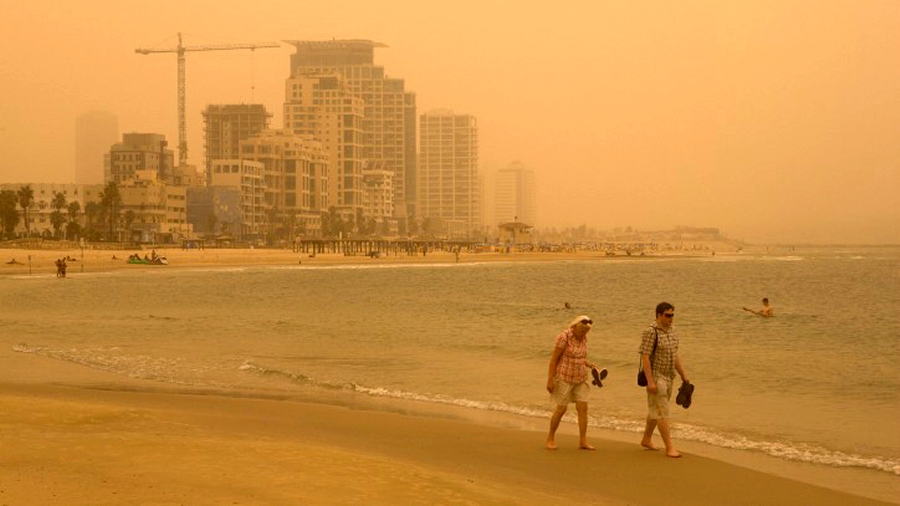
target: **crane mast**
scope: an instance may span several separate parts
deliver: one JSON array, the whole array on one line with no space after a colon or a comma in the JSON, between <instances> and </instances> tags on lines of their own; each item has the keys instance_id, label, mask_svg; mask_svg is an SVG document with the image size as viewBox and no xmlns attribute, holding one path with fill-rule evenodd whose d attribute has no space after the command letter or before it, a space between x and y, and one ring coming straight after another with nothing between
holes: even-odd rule
<instances>
[{"instance_id":1,"label":"crane mast","mask_svg":"<svg viewBox=\"0 0 900 506\"><path fill-rule=\"evenodd\" d=\"M136 48L135 53L146 55L156 53L177 53L177 87L178 129L179 141L178 145L179 153L179 165L186 165L188 152L186 128L186 76L185 53L189 51L204 51L245 49L254 50L260 48L272 48L279 47L278 43L273 42L265 43L226 44L191 46L184 46L182 42L182 34L178 32L178 46L174 48L159 49L149 48Z\"/></svg>"}]
</instances>

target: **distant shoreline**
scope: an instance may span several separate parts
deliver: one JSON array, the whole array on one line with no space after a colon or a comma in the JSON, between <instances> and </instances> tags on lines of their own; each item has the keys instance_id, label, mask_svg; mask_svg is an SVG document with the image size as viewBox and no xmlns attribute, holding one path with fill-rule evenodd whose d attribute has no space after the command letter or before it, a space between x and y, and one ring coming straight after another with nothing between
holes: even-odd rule
<instances>
[{"instance_id":1,"label":"distant shoreline","mask_svg":"<svg viewBox=\"0 0 900 506\"><path fill-rule=\"evenodd\" d=\"M176 246L151 248L140 250L80 249L44 249L0 248L0 276L53 274L57 271L54 262L60 258L68 258L68 272L73 275L82 272L106 272L124 269L174 269L192 267L286 266L290 265L317 266L347 264L401 264L554 261L669 258L674 257L704 257L716 255L733 255L737 253L734 247L723 243L705 243L697 249L656 251L630 255L620 254L611 256L602 251L522 252L501 253L497 252L460 253L458 259L455 253L444 251L430 251L424 254L410 255L403 253L381 255L373 258L364 254L346 255L339 253L310 254L284 249L254 248L225 248L185 249ZM133 254L150 255L152 250L167 258L168 265L147 265L126 263L128 256ZM16 264L10 263L15 258Z\"/></svg>"}]
</instances>

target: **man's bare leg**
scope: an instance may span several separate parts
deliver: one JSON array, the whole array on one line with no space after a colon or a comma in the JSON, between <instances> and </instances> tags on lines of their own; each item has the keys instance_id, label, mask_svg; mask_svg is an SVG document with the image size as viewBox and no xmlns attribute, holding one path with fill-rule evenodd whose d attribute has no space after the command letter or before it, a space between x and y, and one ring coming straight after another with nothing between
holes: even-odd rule
<instances>
[{"instance_id":1,"label":"man's bare leg","mask_svg":"<svg viewBox=\"0 0 900 506\"><path fill-rule=\"evenodd\" d=\"M554 450L558 447L555 442L555 435L562 418L567 410L567 405L558 406L551 417L550 428L546 442L546 448L550 450Z\"/></svg>"},{"instance_id":2,"label":"man's bare leg","mask_svg":"<svg viewBox=\"0 0 900 506\"><path fill-rule=\"evenodd\" d=\"M641 441L641 446L647 449L656 451L656 450L660 449L654 445L652 441L652 436L655 429L657 425L657 419L652 419L648 416L646 420L645 429L643 437Z\"/></svg>"},{"instance_id":3,"label":"man's bare leg","mask_svg":"<svg viewBox=\"0 0 900 506\"><path fill-rule=\"evenodd\" d=\"M662 417L658 422L659 431L661 435L666 448L666 454L668 457L677 458L682 456L674 447L671 438L668 419Z\"/></svg>"},{"instance_id":4,"label":"man's bare leg","mask_svg":"<svg viewBox=\"0 0 900 506\"><path fill-rule=\"evenodd\" d=\"M588 406L587 402L576 402L576 407L578 416L578 420L580 440L579 448L586 450L593 450L596 448L589 444L586 437L587 429L587 422Z\"/></svg>"}]
</instances>

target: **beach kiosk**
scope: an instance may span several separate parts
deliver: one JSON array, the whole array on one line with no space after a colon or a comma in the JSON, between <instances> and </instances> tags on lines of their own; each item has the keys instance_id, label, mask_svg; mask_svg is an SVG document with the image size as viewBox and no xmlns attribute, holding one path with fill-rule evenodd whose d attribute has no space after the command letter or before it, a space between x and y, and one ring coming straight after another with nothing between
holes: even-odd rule
<instances>
[{"instance_id":1,"label":"beach kiosk","mask_svg":"<svg viewBox=\"0 0 900 506\"><path fill-rule=\"evenodd\" d=\"M521 222L516 221L499 224L499 243L503 245L508 246L528 244L532 244L532 235L531 231L534 227Z\"/></svg>"}]
</instances>

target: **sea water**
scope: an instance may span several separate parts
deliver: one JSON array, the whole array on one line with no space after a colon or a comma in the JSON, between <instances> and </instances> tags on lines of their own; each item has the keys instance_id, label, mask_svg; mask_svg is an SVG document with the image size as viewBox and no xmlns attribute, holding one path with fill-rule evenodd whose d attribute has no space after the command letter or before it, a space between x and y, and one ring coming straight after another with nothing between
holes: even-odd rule
<instances>
[{"instance_id":1,"label":"sea water","mask_svg":"<svg viewBox=\"0 0 900 506\"><path fill-rule=\"evenodd\" d=\"M553 409L544 386L555 336L578 314L590 315L595 323L589 335L589 358L610 371L602 389L591 388L590 425L627 434L641 432L646 411L644 392L635 385L640 334L654 318L654 306L663 300L674 304L682 358L696 389L690 409L673 406L674 438L823 466L853 468L900 477L900 374L900 249L889 247L769 249L707 257L623 257L547 262L477 262L408 265L373 263L363 265L123 270L105 273L72 273L65 280L43 275L0 278L2 344L40 360L66 361L128 377L206 389L243 391L245 395L318 391L446 405L544 420ZM777 316L763 319L741 309L745 306L759 307L762 296L770 298Z\"/></svg>"}]
</instances>

